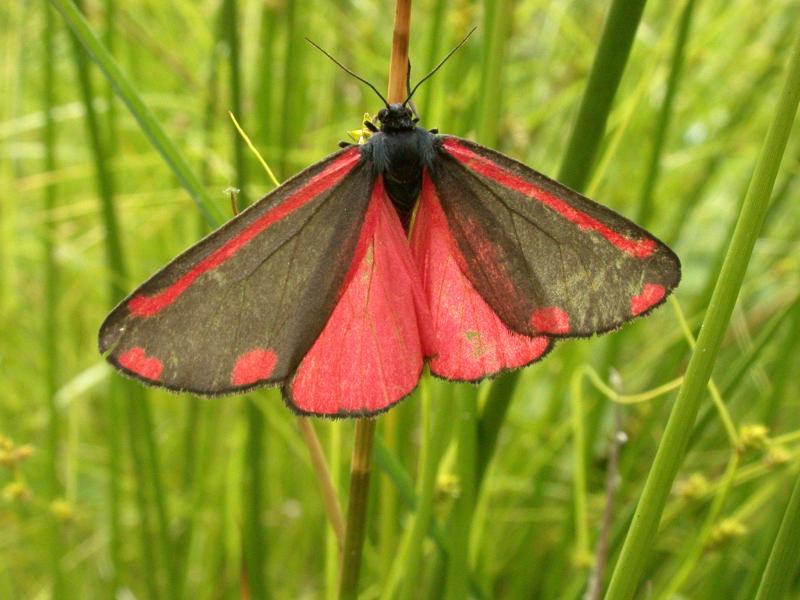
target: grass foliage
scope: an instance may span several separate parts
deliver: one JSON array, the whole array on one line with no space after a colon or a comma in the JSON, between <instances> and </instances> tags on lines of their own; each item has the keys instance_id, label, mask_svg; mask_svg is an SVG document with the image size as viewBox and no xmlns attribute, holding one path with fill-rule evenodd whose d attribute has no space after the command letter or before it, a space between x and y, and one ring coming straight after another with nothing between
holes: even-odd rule
<instances>
[{"instance_id":1,"label":"grass foliage","mask_svg":"<svg viewBox=\"0 0 800 600\"><path fill-rule=\"evenodd\" d=\"M800 82L800 8L791 0L572 1L518 0L418 0L413 6L411 48L414 81L474 25L480 29L416 98L425 125L488 143L548 174L556 174L628 216L638 218L679 252L685 277L673 301L649 317L608 336L563 343L541 364L479 386L457 385L426 378L412 397L378 420L360 586L362 599L697 598L707 599L800 598L797 566L800 507L800 392L797 377L800 348L800 137L790 135ZM232 211L228 187L240 188L239 204L248 204L274 186L227 116L230 109L280 180L328 154L379 101L302 40L307 35L383 89L386 82L394 3L227 0L152 2L52 0L52 4L15 1L0 5L0 466L0 599L140 598L174 600L337 598L339 541L327 518L339 508L319 483L328 480L346 507L353 422L312 421L323 451L309 455L308 437L273 389L230 399L204 400L143 389L112 374L96 353L96 329L113 302Z\"/></svg>"}]
</instances>

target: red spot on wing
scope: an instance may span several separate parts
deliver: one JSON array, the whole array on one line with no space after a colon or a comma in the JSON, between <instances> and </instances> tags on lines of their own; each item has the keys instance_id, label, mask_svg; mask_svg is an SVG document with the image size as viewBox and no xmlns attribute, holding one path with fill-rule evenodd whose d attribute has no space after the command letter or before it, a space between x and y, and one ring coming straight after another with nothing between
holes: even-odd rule
<instances>
[{"instance_id":1,"label":"red spot on wing","mask_svg":"<svg viewBox=\"0 0 800 600\"><path fill-rule=\"evenodd\" d=\"M146 379L154 381L158 381L163 370L163 364L158 358L152 357L148 357L144 349L140 347L134 347L119 355L117 359L118 364L128 370Z\"/></svg>"},{"instance_id":2,"label":"red spot on wing","mask_svg":"<svg viewBox=\"0 0 800 600\"><path fill-rule=\"evenodd\" d=\"M277 362L277 355L270 349L256 348L240 355L237 359L231 374L231 383L235 386L244 386L268 379L272 373Z\"/></svg>"},{"instance_id":3,"label":"red spot on wing","mask_svg":"<svg viewBox=\"0 0 800 600\"><path fill-rule=\"evenodd\" d=\"M564 310L556 306L550 306L535 310L532 314L530 321L535 330L542 333L559 334L565 334L570 332L569 316Z\"/></svg>"},{"instance_id":4,"label":"red spot on wing","mask_svg":"<svg viewBox=\"0 0 800 600\"><path fill-rule=\"evenodd\" d=\"M577 209L553 194L515 175L486 158L477 154L466 146L451 138L446 138L443 145L452 156L472 170L508 188L519 192L538 201L558 213L581 229L595 231L620 250L637 258L647 258L656 250L656 242L650 238L638 239L631 239L615 231L593 217Z\"/></svg>"},{"instance_id":5,"label":"red spot on wing","mask_svg":"<svg viewBox=\"0 0 800 600\"><path fill-rule=\"evenodd\" d=\"M191 286L194 281L203 274L218 267L231 258L244 246L274 223L281 220L336 184L353 168L360 158L360 152L356 147L340 156L277 206L263 215L202 260L170 286L151 296L141 294L134 297L128 304L129 313L139 317L151 317L170 305Z\"/></svg>"},{"instance_id":6,"label":"red spot on wing","mask_svg":"<svg viewBox=\"0 0 800 600\"><path fill-rule=\"evenodd\" d=\"M412 252L421 271L425 293L430 307L434 337L433 357L429 361L431 371L440 376L458 380L476 380L508 369L520 367L533 362L549 349L550 341L546 336L530 337L511 331L502 321L475 289L464 273L462 256L451 233L433 185L426 172L424 176L420 200L411 240Z\"/></svg>"},{"instance_id":7,"label":"red spot on wing","mask_svg":"<svg viewBox=\"0 0 800 600\"><path fill-rule=\"evenodd\" d=\"M639 315L648 309L662 301L666 294L664 286L658 284L646 283L643 288L641 293L632 297L630 303L630 309L633 316Z\"/></svg>"},{"instance_id":8,"label":"red spot on wing","mask_svg":"<svg viewBox=\"0 0 800 600\"><path fill-rule=\"evenodd\" d=\"M387 199L380 177L376 183L361 233L354 263L338 302L322 333L302 361L290 384L290 396L295 407L308 414L369 414L387 408L412 391L416 385L430 344L426 337L430 318L417 271L410 254L407 241L397 214Z\"/></svg>"}]
</instances>

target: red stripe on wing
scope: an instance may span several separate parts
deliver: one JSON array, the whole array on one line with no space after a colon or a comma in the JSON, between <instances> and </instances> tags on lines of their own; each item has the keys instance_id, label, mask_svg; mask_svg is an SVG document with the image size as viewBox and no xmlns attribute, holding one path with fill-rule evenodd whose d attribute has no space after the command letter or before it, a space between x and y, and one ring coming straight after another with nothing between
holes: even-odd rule
<instances>
[{"instance_id":1,"label":"red stripe on wing","mask_svg":"<svg viewBox=\"0 0 800 600\"><path fill-rule=\"evenodd\" d=\"M457 160L472 170L495 181L503 186L521 193L542 203L558 213L581 229L595 231L616 247L637 258L647 258L656 250L656 242L651 239L630 239L611 229L603 223L578 209L549 192L515 175L486 158L479 155L466 146L451 138L445 138L443 147Z\"/></svg>"},{"instance_id":2,"label":"red stripe on wing","mask_svg":"<svg viewBox=\"0 0 800 600\"><path fill-rule=\"evenodd\" d=\"M435 339L433 357L429 362L430 370L438 376L454 380L473 381L510 369L522 367L542 357L551 345L547 336L530 337L516 333L508 328L475 289L463 272L461 265L464 261L450 232L445 215L435 191L434 185L425 172L411 243L412 251L422 274L423 285L430 309Z\"/></svg>"},{"instance_id":3,"label":"red stripe on wing","mask_svg":"<svg viewBox=\"0 0 800 600\"><path fill-rule=\"evenodd\" d=\"M358 162L361 156L357 147L345 152L325 169L313 177L302 187L289 196L277 206L260 217L216 250L199 262L189 271L170 286L151 296L140 294L131 299L127 306L131 314L141 317L153 316L170 305L191 286L196 279L205 273L218 267L231 258L244 246L274 223L284 218L338 183Z\"/></svg>"},{"instance_id":4,"label":"red stripe on wing","mask_svg":"<svg viewBox=\"0 0 800 600\"><path fill-rule=\"evenodd\" d=\"M289 402L298 410L306 414L351 416L372 414L385 410L411 392L417 384L430 343L426 338L430 331L430 317L418 273L410 253L407 240L397 214L386 196L382 180L378 177L364 222L353 264L338 302L322 333L302 361L288 387Z\"/></svg>"}]
</instances>

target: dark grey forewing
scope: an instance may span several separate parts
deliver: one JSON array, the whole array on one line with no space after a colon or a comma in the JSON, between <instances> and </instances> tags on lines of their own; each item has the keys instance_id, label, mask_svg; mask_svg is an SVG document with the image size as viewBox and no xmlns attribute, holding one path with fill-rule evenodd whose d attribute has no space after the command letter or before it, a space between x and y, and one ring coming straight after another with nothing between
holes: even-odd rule
<instances>
[{"instance_id":1,"label":"dark grey forewing","mask_svg":"<svg viewBox=\"0 0 800 600\"><path fill-rule=\"evenodd\" d=\"M465 273L483 298L513 330L530 335L541 333L562 336L585 336L610 330L660 304L680 280L680 264L676 255L652 235L623 217L508 157L472 142L443 135L437 147L438 156L431 177L464 261ZM507 175L513 180L530 183L628 240L647 240L654 250L643 258L623 251L597 232L578 225L551 207L511 187ZM487 163L501 169L505 175L487 175ZM466 149L464 154L446 150L453 142Z\"/></svg>"},{"instance_id":2,"label":"dark grey forewing","mask_svg":"<svg viewBox=\"0 0 800 600\"><path fill-rule=\"evenodd\" d=\"M209 395L231 392L246 386L232 384L232 375L239 359L255 349L274 353L274 364L268 377L253 383L276 383L288 378L318 336L331 313L352 259L375 178L368 160L362 159L339 182L271 225L216 268L203 273L167 307L151 316L137 316L129 307L133 298L155 294L168 288L263 215L279 206L350 149L336 154L309 168L182 254L132 293L107 318L100 330L100 349L111 363L137 377L136 373L120 364L120 357L133 348L142 348L147 358L155 357L163 366L155 385Z\"/></svg>"}]
</instances>

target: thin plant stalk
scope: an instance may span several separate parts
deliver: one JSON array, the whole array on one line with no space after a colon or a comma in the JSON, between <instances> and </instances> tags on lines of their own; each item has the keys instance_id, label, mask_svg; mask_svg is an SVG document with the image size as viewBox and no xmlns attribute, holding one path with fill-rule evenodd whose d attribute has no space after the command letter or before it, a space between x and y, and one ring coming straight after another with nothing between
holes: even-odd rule
<instances>
[{"instance_id":1,"label":"thin plant stalk","mask_svg":"<svg viewBox=\"0 0 800 600\"><path fill-rule=\"evenodd\" d=\"M62 495L58 462L60 435L59 416L56 400L59 379L57 331L58 323L59 271L55 256L56 227L49 220L57 202L57 190L54 184L45 186L44 206L48 222L45 229L43 249L45 302L43 332L44 375L46 386L48 417L47 457L48 465L48 499L51 503ZM47 173L53 173L56 167L55 126L52 111L55 104L54 41L55 35L54 16L49 5L43 5L45 13L44 96L45 125L44 129L45 169ZM49 543L50 559L50 574L53 600L58 600L64 596L64 581L61 560L63 549L61 528L55 515L50 515L51 539Z\"/></svg>"},{"instance_id":2,"label":"thin plant stalk","mask_svg":"<svg viewBox=\"0 0 800 600\"><path fill-rule=\"evenodd\" d=\"M605 132L605 126L632 47L632 43L639 24L646 0L614 0L605 22L601 39L583 95L578 115L572 129L568 143L568 148L560 166L558 180L580 192L589 180L596 153ZM497 431L504 420L511 396L519 381L521 371L515 371L499 377L493 382L483 414L492 415L493 429ZM480 466L482 470L490 459L494 446L487 450L481 449ZM565 363L569 362L569 354Z\"/></svg>"},{"instance_id":3,"label":"thin plant stalk","mask_svg":"<svg viewBox=\"0 0 800 600\"><path fill-rule=\"evenodd\" d=\"M392 575L386 586L382 597L388 600L394 596L390 591L402 582L400 599L413 599L422 585L422 573L421 564L423 545L432 523L436 488L436 478L442 454L450 439L452 422L446 403L440 398L433 401L431 397L431 382L423 382L421 395L423 444L420 452L419 467L420 474L417 486L417 500L413 520L399 552Z\"/></svg>"},{"instance_id":4,"label":"thin plant stalk","mask_svg":"<svg viewBox=\"0 0 800 600\"><path fill-rule=\"evenodd\" d=\"M85 120L96 171L98 193L100 198L102 219L105 231L105 255L110 274L109 302L112 307L123 294L123 282L126 272L120 240L118 223L114 206L114 189L111 173L107 166L98 117L94 108L92 88L85 56L76 41L73 54L85 111ZM137 399L126 397L129 413L128 422L134 470L137 476L137 505L140 522L142 556L148 573L144 579L151 597L159 598L158 570L151 535L150 518L146 492L145 461L137 446L139 435L136 417L133 412L133 404ZM109 396L113 399L120 393L129 396L136 395L129 382L112 383ZM119 450L115 440L110 442L109 453ZM110 411L112 424L118 420L114 414L115 408L112 403ZM110 498L114 498L116 493L112 490Z\"/></svg>"},{"instance_id":5,"label":"thin plant stalk","mask_svg":"<svg viewBox=\"0 0 800 600\"><path fill-rule=\"evenodd\" d=\"M607 600L627 599L633 597L643 573L671 487L681 463L692 428L743 281L747 266L769 205L770 197L800 100L800 36L798 36L790 61L787 78L779 100L775 116L767 135L713 294L681 387L642 493L606 596Z\"/></svg>"},{"instance_id":6,"label":"thin plant stalk","mask_svg":"<svg viewBox=\"0 0 800 600\"><path fill-rule=\"evenodd\" d=\"M576 190L582 190L588 181L596 153L602 139L615 95L624 71L645 4L647 0L613 0L604 27L578 113L558 177L559 181Z\"/></svg>"},{"instance_id":7,"label":"thin plant stalk","mask_svg":"<svg viewBox=\"0 0 800 600\"><path fill-rule=\"evenodd\" d=\"M575 542L577 546L574 552L575 559L578 566L582 567L591 564L591 554L589 534L587 467L586 461L585 402L582 392L581 379L581 371L576 371L572 377L570 398L573 445L573 491Z\"/></svg>"},{"instance_id":8,"label":"thin plant stalk","mask_svg":"<svg viewBox=\"0 0 800 600\"><path fill-rule=\"evenodd\" d=\"M673 111L675 99L683 68L685 52L689 35L696 0L687 0L682 12L667 83L667 87L663 102L660 109L648 163L648 169L640 197L639 212L637 221L643 227L648 224L652 215L654 196L661 168L662 155Z\"/></svg>"},{"instance_id":9,"label":"thin plant stalk","mask_svg":"<svg viewBox=\"0 0 800 600\"><path fill-rule=\"evenodd\" d=\"M481 71L481 79L480 102L477 133L480 142L493 147L497 145L498 137L498 125L501 114L502 84L507 47L510 37L514 10L514 0L496 0L485 4L485 13L484 22L488 32L485 38L483 63Z\"/></svg>"},{"instance_id":10,"label":"thin plant stalk","mask_svg":"<svg viewBox=\"0 0 800 600\"><path fill-rule=\"evenodd\" d=\"M107 403L107 411L109 430L107 438L109 474L108 480L109 508L109 542L112 573L111 578L111 597L115 599L123 582L122 524L122 495L121 486L123 467L122 463L124 431L122 423L122 414L119 395L110 393ZM116 153L118 148L117 123L118 112L114 99L114 91L111 85L106 85L107 111L107 149L112 155ZM109 52L113 52L114 42L114 26L116 11L116 0L105 0L104 43Z\"/></svg>"},{"instance_id":11,"label":"thin plant stalk","mask_svg":"<svg viewBox=\"0 0 800 600\"><path fill-rule=\"evenodd\" d=\"M371 475L375 419L363 418L356 422L349 491L348 507L339 591L339 600L355 600L358 595L358 584L362 553L366 530L366 521L370 473Z\"/></svg>"},{"instance_id":12,"label":"thin plant stalk","mask_svg":"<svg viewBox=\"0 0 800 600\"><path fill-rule=\"evenodd\" d=\"M798 560L800 553L800 475L796 480L791 497L788 504L759 586L755 600L766 600L786 597L786 593L791 577L797 572Z\"/></svg>"},{"instance_id":13,"label":"thin plant stalk","mask_svg":"<svg viewBox=\"0 0 800 600\"><path fill-rule=\"evenodd\" d=\"M222 213L211 198L171 139L163 129L109 52L91 29L88 23L72 0L51 0L52 5L59 11L65 21L88 54L100 68L119 97L125 104L155 148L159 152L180 182L189 193L210 224L217 225L224 221Z\"/></svg>"},{"instance_id":14,"label":"thin plant stalk","mask_svg":"<svg viewBox=\"0 0 800 600\"><path fill-rule=\"evenodd\" d=\"M341 562L344 540L343 541L344 530L341 537L337 536L333 527L326 529L325 579L325 600L336 600L338 593L338 582L341 566ZM330 480L335 493L340 489L342 464L342 429L336 423L329 427L328 455Z\"/></svg>"},{"instance_id":15,"label":"thin plant stalk","mask_svg":"<svg viewBox=\"0 0 800 600\"><path fill-rule=\"evenodd\" d=\"M381 517L379 521L379 540L380 544L379 551L383 577L388 575L397 553L397 522L398 497L396 489L389 477L384 475L380 480L379 499L379 509ZM382 418L381 429L387 449L393 454L397 455L400 447L399 442L400 410L391 410Z\"/></svg>"},{"instance_id":16,"label":"thin plant stalk","mask_svg":"<svg viewBox=\"0 0 800 600\"><path fill-rule=\"evenodd\" d=\"M669 577L669 582L664 591L658 596L658 600L668 600L675 597L692 573L699 565L702 554L706 547L717 524L730 492L741 460L741 453L734 449L725 472L722 478L722 482L712 502L705 520L694 540L690 543L680 562L677 570L674 576Z\"/></svg>"},{"instance_id":17,"label":"thin plant stalk","mask_svg":"<svg viewBox=\"0 0 800 600\"><path fill-rule=\"evenodd\" d=\"M387 98L390 103L401 102L406 98L406 81L409 59L408 51L410 34L411 0L397 0L396 4L389 72L389 78Z\"/></svg>"},{"instance_id":18,"label":"thin plant stalk","mask_svg":"<svg viewBox=\"0 0 800 600\"><path fill-rule=\"evenodd\" d=\"M139 515L143 525L143 555L148 566L147 582L152 595L157 588L156 575L159 571L156 567L148 534L149 510L144 490L149 484L156 500L159 525L159 546L166 569L171 597L176 597L178 587L169 534L169 525L157 463L157 454L152 437L152 426L144 406L147 401L143 390L131 382L123 382L123 386L128 389L128 417L135 471L139 480L137 487L142 489L138 497ZM106 261L110 274L110 302L112 306L123 296L126 271L114 201L115 189L112 173L107 164L106 141L101 133L100 122L93 103L94 95L86 56L78 44L79 38L73 37L74 56L85 113L87 130L96 170L98 189L105 231ZM142 436L147 442L146 456L135 448ZM115 420L116 416L112 414L110 419ZM72 5L79 15L79 9Z\"/></svg>"},{"instance_id":19,"label":"thin plant stalk","mask_svg":"<svg viewBox=\"0 0 800 600\"><path fill-rule=\"evenodd\" d=\"M278 164L279 169L278 174L281 179L286 179L291 170L290 158L292 149L296 147L304 125L305 117L304 71L300 66L303 62L303 55L307 44L303 41L304 30L302 24L298 23L299 2L287 2L284 11L286 20L285 31L285 39L286 43L284 54L283 88L280 129Z\"/></svg>"},{"instance_id":20,"label":"thin plant stalk","mask_svg":"<svg viewBox=\"0 0 800 600\"><path fill-rule=\"evenodd\" d=\"M143 563L146 573L144 580L149 596L152 600L158 600L163 597L159 581L156 552L152 537L152 527L147 495L147 487L144 483L145 460L141 447L141 438L140 424L134 413L133 407L134 403L142 400L143 393L132 382L115 380L111 384L111 396L119 395L126 405L127 411L127 417L126 421L132 462L134 471L137 477L137 483L134 487L139 519L138 525Z\"/></svg>"},{"instance_id":21,"label":"thin plant stalk","mask_svg":"<svg viewBox=\"0 0 800 600\"><path fill-rule=\"evenodd\" d=\"M455 433L458 445L456 472L458 476L458 494L453 504L448 524L448 534L450 551L447 562L447 576L443 597L447 600L456 600L468 597L469 550L471 530L476 501L477 425L477 389L462 385L457 392L454 409L456 416Z\"/></svg>"},{"instance_id":22,"label":"thin plant stalk","mask_svg":"<svg viewBox=\"0 0 800 600\"><path fill-rule=\"evenodd\" d=\"M266 562L265 529L261 518L264 493L263 463L264 459L264 417L252 398L245 398L244 415L247 422L247 438L244 455L246 491L242 496L243 507L242 512L244 523L242 532L247 579L250 591L255 599L267 598L268 589L264 574ZM242 116L242 86L240 67L240 47L238 35L239 24L237 0L225 0L222 10L222 32L228 47L228 68L232 113ZM235 202L238 210L246 206L248 174L244 142L236 129L232 129L233 159L236 176L236 186L240 191Z\"/></svg>"},{"instance_id":23,"label":"thin plant stalk","mask_svg":"<svg viewBox=\"0 0 800 600\"><path fill-rule=\"evenodd\" d=\"M243 93L243 84L241 79L240 56L238 5L238 0L225 0L222 12L222 29L228 49L228 69L230 93L231 112L242 119ZM233 139L234 163L236 174L236 186L240 190L237 196L237 207L239 211L247 206L247 164L245 150L240 137L235 130L231 132Z\"/></svg>"},{"instance_id":24,"label":"thin plant stalk","mask_svg":"<svg viewBox=\"0 0 800 600\"><path fill-rule=\"evenodd\" d=\"M141 423L140 435L145 445L147 469L154 501L158 526L157 530L170 596L178 600L180 587L177 556L174 552L170 524L170 519L167 504L166 490L161 473L160 460L158 448L154 435L155 425L151 413L150 404L141 387L134 382L126 382L127 385L134 386L141 397L132 403L136 417Z\"/></svg>"},{"instance_id":25,"label":"thin plant stalk","mask_svg":"<svg viewBox=\"0 0 800 600\"><path fill-rule=\"evenodd\" d=\"M338 543L339 549L343 548L344 538L344 523L334 484L326 462L324 453L311 421L305 417L297 417L297 424L300 431L308 448L314 472L319 483L324 507Z\"/></svg>"}]
</instances>

